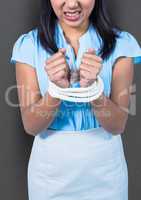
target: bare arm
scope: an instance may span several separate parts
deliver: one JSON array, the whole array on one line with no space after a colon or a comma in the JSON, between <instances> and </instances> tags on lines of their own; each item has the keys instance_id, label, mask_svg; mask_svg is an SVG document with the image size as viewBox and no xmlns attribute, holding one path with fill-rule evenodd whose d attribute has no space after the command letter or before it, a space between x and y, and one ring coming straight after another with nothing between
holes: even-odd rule
<instances>
[{"instance_id":1,"label":"bare arm","mask_svg":"<svg viewBox=\"0 0 141 200\"><path fill-rule=\"evenodd\" d=\"M24 128L27 133L34 136L44 129L49 127L49 125L53 120L55 116L55 113L59 107L61 100L51 97L47 92L44 97L41 96L37 79L36 72L34 68L26 64L16 62L16 77L18 90L18 94L20 105L20 107Z\"/></svg>"},{"instance_id":2,"label":"bare arm","mask_svg":"<svg viewBox=\"0 0 141 200\"><path fill-rule=\"evenodd\" d=\"M113 71L112 88L111 93L111 97L109 98L103 95L98 99L90 103L94 106L94 112L97 118L103 127L108 131L114 134L118 134L123 133L125 128L128 117L128 113L124 111L126 110L124 109L128 109L129 103L129 99L130 93L129 89L132 83L134 74L133 70L134 64L133 66L132 58L119 58L115 64Z\"/></svg>"}]
</instances>

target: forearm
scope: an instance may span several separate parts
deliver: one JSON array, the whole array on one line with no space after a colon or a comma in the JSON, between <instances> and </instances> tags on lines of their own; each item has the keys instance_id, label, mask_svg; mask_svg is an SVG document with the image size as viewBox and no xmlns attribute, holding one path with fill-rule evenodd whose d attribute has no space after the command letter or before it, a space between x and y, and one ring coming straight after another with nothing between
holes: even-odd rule
<instances>
[{"instance_id":1,"label":"forearm","mask_svg":"<svg viewBox=\"0 0 141 200\"><path fill-rule=\"evenodd\" d=\"M50 125L53 120L55 116L58 111L59 106L61 102L61 100L54 98L49 95L49 93L46 93L44 97L43 97L37 102L29 106L24 112L22 116L24 127L27 133L34 136L38 134L41 131L45 129Z\"/></svg>"},{"instance_id":2,"label":"forearm","mask_svg":"<svg viewBox=\"0 0 141 200\"><path fill-rule=\"evenodd\" d=\"M102 95L99 99L98 99L91 102L92 108L93 106L93 111L98 120L104 129L105 129L110 132L114 134L114 135L122 133L124 131L128 115L127 114L124 110L119 107L119 105L115 104L111 99L107 97L103 94Z\"/></svg>"}]
</instances>

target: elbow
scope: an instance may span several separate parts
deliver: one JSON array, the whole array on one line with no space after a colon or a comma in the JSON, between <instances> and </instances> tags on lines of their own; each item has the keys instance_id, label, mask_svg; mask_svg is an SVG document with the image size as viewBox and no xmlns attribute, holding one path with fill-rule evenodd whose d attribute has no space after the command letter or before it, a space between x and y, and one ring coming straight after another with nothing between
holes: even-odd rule
<instances>
[{"instance_id":1,"label":"elbow","mask_svg":"<svg viewBox=\"0 0 141 200\"><path fill-rule=\"evenodd\" d=\"M23 126L26 133L31 136L36 136L37 134L37 133L32 127L25 123L23 123Z\"/></svg>"},{"instance_id":2,"label":"elbow","mask_svg":"<svg viewBox=\"0 0 141 200\"><path fill-rule=\"evenodd\" d=\"M125 124L124 122L122 126L121 126L118 134L121 134L125 132L126 126L126 121Z\"/></svg>"},{"instance_id":3,"label":"elbow","mask_svg":"<svg viewBox=\"0 0 141 200\"><path fill-rule=\"evenodd\" d=\"M119 135L124 133L125 131L128 118L128 114L126 113L122 113L124 114L120 117L118 119L116 122L117 123L113 123L113 127L110 128L112 129L111 132L114 136L115 135Z\"/></svg>"},{"instance_id":4,"label":"elbow","mask_svg":"<svg viewBox=\"0 0 141 200\"><path fill-rule=\"evenodd\" d=\"M115 131L114 129L112 133L114 134L112 135L122 135L120 134L124 133L125 129L125 127L117 127L119 128L115 128Z\"/></svg>"},{"instance_id":5,"label":"elbow","mask_svg":"<svg viewBox=\"0 0 141 200\"><path fill-rule=\"evenodd\" d=\"M126 124L126 119L125 121L123 120L122 122L118 124L114 127L111 129L111 133L114 135L120 135L124 133L125 132Z\"/></svg>"},{"instance_id":6,"label":"elbow","mask_svg":"<svg viewBox=\"0 0 141 200\"><path fill-rule=\"evenodd\" d=\"M28 135L32 136L36 136L39 132L36 121L34 120L32 116L31 117L29 112L23 112L22 115L22 122L24 130Z\"/></svg>"},{"instance_id":7,"label":"elbow","mask_svg":"<svg viewBox=\"0 0 141 200\"><path fill-rule=\"evenodd\" d=\"M105 129L109 132L114 135L119 135L124 133L125 131L127 120L127 118L123 120L119 120L118 123L114 124L112 124L112 126L105 127Z\"/></svg>"},{"instance_id":8,"label":"elbow","mask_svg":"<svg viewBox=\"0 0 141 200\"><path fill-rule=\"evenodd\" d=\"M23 111L21 112L22 122L23 128L26 134L30 135L31 136L36 136L37 132L33 129L35 129L35 127L30 116L28 116L28 112L27 111Z\"/></svg>"},{"instance_id":9,"label":"elbow","mask_svg":"<svg viewBox=\"0 0 141 200\"><path fill-rule=\"evenodd\" d=\"M113 135L119 135L123 133L125 131L123 129L116 127L109 127L111 128L107 127L109 128L105 127L105 131L106 130Z\"/></svg>"},{"instance_id":10,"label":"elbow","mask_svg":"<svg viewBox=\"0 0 141 200\"><path fill-rule=\"evenodd\" d=\"M120 126L118 127L111 127L109 128L110 127L106 128L108 127L104 128L113 135L118 135L122 134L125 130L126 129Z\"/></svg>"},{"instance_id":11,"label":"elbow","mask_svg":"<svg viewBox=\"0 0 141 200\"><path fill-rule=\"evenodd\" d=\"M118 132L117 133L117 134L121 134L125 132L126 126L126 120L119 128Z\"/></svg>"},{"instance_id":12,"label":"elbow","mask_svg":"<svg viewBox=\"0 0 141 200\"><path fill-rule=\"evenodd\" d=\"M45 130L49 127L48 126L47 124L45 127L38 127L40 126L36 123L37 122L33 120L32 122L30 118L30 121L27 117L26 120L24 117L23 122L23 126L25 131L28 135L35 136L37 135L44 130Z\"/></svg>"},{"instance_id":13,"label":"elbow","mask_svg":"<svg viewBox=\"0 0 141 200\"><path fill-rule=\"evenodd\" d=\"M118 126L117 134L121 134L125 132L127 122L128 118L128 114L126 112L124 116L120 121L119 119L120 122Z\"/></svg>"},{"instance_id":14,"label":"elbow","mask_svg":"<svg viewBox=\"0 0 141 200\"><path fill-rule=\"evenodd\" d=\"M24 127L25 132L29 135L32 136L36 136L37 134L30 129L25 129Z\"/></svg>"},{"instance_id":15,"label":"elbow","mask_svg":"<svg viewBox=\"0 0 141 200\"><path fill-rule=\"evenodd\" d=\"M36 136L38 133L37 129L36 131L36 126L34 124L31 120L30 118L30 121L27 117L23 116L22 118L23 126L24 129L27 134L31 136Z\"/></svg>"}]
</instances>

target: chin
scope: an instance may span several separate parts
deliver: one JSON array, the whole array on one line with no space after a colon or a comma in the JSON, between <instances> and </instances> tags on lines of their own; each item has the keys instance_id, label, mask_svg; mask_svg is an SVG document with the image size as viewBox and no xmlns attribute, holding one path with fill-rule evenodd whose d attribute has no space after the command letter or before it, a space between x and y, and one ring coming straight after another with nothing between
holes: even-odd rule
<instances>
[{"instance_id":1,"label":"chin","mask_svg":"<svg viewBox=\"0 0 141 200\"><path fill-rule=\"evenodd\" d=\"M84 20L79 21L81 20L74 22L69 21L67 20L63 20L63 22L64 24L73 28L77 28L83 26L85 24Z\"/></svg>"}]
</instances>

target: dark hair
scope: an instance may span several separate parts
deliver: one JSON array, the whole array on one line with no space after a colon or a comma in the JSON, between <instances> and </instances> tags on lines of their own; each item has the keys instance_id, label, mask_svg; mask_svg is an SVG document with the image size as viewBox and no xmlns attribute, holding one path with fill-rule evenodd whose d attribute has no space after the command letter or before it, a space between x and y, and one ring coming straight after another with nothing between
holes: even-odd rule
<instances>
[{"instance_id":1,"label":"dark hair","mask_svg":"<svg viewBox=\"0 0 141 200\"><path fill-rule=\"evenodd\" d=\"M90 16L90 22L94 25L95 29L99 36L102 40L102 45L99 54L103 59L107 59L113 51L115 47L116 43L116 38L119 36L118 33L120 29L114 26L109 18L105 4L105 0L96 0L94 8ZM38 38L41 44L44 48L47 51L52 54L52 53L56 53L58 50L55 40L54 36L55 34L55 30L56 20L57 18L51 5L50 0L42 0L41 5L40 23L38 27Z\"/></svg>"}]
</instances>

